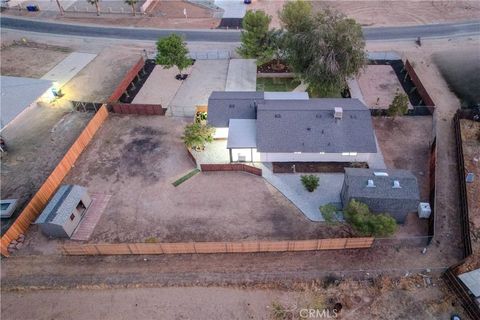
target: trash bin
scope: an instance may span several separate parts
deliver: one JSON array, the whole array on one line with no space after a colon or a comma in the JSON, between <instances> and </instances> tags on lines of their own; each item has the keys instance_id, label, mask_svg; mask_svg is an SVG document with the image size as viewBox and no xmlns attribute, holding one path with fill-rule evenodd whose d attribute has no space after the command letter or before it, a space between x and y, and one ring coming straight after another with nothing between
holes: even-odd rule
<instances>
[{"instance_id":1,"label":"trash bin","mask_svg":"<svg viewBox=\"0 0 480 320\"><path fill-rule=\"evenodd\" d=\"M32 12L34 12L39 11L39 7L36 5L28 5L26 6L27 10L27 11Z\"/></svg>"}]
</instances>

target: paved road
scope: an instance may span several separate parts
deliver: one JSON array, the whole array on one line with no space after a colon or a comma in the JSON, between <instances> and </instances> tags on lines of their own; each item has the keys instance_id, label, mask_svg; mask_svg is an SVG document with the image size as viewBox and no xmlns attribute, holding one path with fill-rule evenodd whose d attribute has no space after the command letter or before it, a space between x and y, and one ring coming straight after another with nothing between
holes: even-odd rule
<instances>
[{"instance_id":1,"label":"paved road","mask_svg":"<svg viewBox=\"0 0 480 320\"><path fill-rule=\"evenodd\" d=\"M36 32L76 36L98 37L122 39L147 40L156 40L173 32L185 35L187 41L230 42L236 42L240 41L240 31L232 30L177 30L134 28L104 27L99 26L68 24L42 21L2 16L0 20L1 27L5 28ZM436 24L400 27L368 27L364 28L365 40L404 40L415 39L419 36L423 38L434 38L464 36L480 35L480 20L476 21L445 24Z\"/></svg>"}]
</instances>

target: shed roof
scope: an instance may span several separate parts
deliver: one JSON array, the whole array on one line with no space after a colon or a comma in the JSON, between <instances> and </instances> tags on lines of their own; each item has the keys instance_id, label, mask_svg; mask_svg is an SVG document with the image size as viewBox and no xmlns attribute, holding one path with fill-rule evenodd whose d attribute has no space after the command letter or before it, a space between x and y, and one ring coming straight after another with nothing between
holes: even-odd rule
<instances>
[{"instance_id":1,"label":"shed roof","mask_svg":"<svg viewBox=\"0 0 480 320\"><path fill-rule=\"evenodd\" d=\"M389 199L408 199L419 200L419 190L416 177L410 171L395 169L372 169L350 168L345 168L345 175L344 182L348 189L348 195L352 198L366 198ZM375 186L373 187L367 187L368 180L372 180ZM394 188L394 181L398 181L399 188Z\"/></svg>"},{"instance_id":2,"label":"shed roof","mask_svg":"<svg viewBox=\"0 0 480 320\"><path fill-rule=\"evenodd\" d=\"M370 112L361 101L354 99L310 99L308 100L265 100L263 104L258 104L257 119L257 148L259 152L302 152L313 153L317 152L334 153L350 152L369 153L377 152ZM343 113L342 119L334 119L334 112L337 107L342 107Z\"/></svg>"},{"instance_id":3,"label":"shed roof","mask_svg":"<svg viewBox=\"0 0 480 320\"><path fill-rule=\"evenodd\" d=\"M1 128L2 129L12 121L23 111L43 95L52 85L52 81L48 80L20 77L0 76L1 98L0 118Z\"/></svg>"},{"instance_id":4,"label":"shed roof","mask_svg":"<svg viewBox=\"0 0 480 320\"><path fill-rule=\"evenodd\" d=\"M458 276L476 298L480 297L480 269L476 269L476 270L461 274Z\"/></svg>"},{"instance_id":5,"label":"shed roof","mask_svg":"<svg viewBox=\"0 0 480 320\"><path fill-rule=\"evenodd\" d=\"M267 100L308 100L309 96L307 92L264 92L264 99Z\"/></svg>"},{"instance_id":6,"label":"shed roof","mask_svg":"<svg viewBox=\"0 0 480 320\"><path fill-rule=\"evenodd\" d=\"M230 119L228 137L227 148L256 148L256 120L248 119Z\"/></svg>"},{"instance_id":7,"label":"shed roof","mask_svg":"<svg viewBox=\"0 0 480 320\"><path fill-rule=\"evenodd\" d=\"M86 188L76 185L62 185L55 194L49 202L41 214L37 219L35 223L37 224L44 223L52 223L62 225L67 219L75 209L81 199L86 192Z\"/></svg>"}]
</instances>

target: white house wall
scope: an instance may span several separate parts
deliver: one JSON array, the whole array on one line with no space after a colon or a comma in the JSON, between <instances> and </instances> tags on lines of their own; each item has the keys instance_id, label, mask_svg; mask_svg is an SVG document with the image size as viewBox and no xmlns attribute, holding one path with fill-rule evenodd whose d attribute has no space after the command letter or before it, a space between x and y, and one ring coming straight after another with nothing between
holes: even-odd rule
<instances>
[{"instance_id":1,"label":"white house wall","mask_svg":"<svg viewBox=\"0 0 480 320\"><path fill-rule=\"evenodd\" d=\"M319 153L302 153L298 154L292 153L259 153L261 162L365 162L369 162L372 155L376 155L371 153L358 153L355 155L344 155L341 153L327 153L323 154Z\"/></svg>"},{"instance_id":2,"label":"white house wall","mask_svg":"<svg viewBox=\"0 0 480 320\"><path fill-rule=\"evenodd\" d=\"M215 128L214 139L227 139L228 137L229 128L228 127L226 128Z\"/></svg>"}]
</instances>

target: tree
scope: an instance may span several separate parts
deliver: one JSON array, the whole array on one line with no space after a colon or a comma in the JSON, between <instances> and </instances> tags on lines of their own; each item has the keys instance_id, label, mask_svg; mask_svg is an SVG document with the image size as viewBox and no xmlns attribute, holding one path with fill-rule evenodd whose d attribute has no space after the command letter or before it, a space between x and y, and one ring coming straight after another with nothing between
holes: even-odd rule
<instances>
[{"instance_id":1,"label":"tree","mask_svg":"<svg viewBox=\"0 0 480 320\"><path fill-rule=\"evenodd\" d=\"M387 114L395 119L396 116L400 116L405 115L408 111L408 104L409 100L407 95L403 93L400 93L397 89L397 92L392 102L389 106L387 112Z\"/></svg>"},{"instance_id":2,"label":"tree","mask_svg":"<svg viewBox=\"0 0 480 320\"><path fill-rule=\"evenodd\" d=\"M132 12L133 16L136 16L136 12L135 5L137 4L138 0L124 0L126 4L130 5L132 9Z\"/></svg>"},{"instance_id":3,"label":"tree","mask_svg":"<svg viewBox=\"0 0 480 320\"><path fill-rule=\"evenodd\" d=\"M346 78L356 75L366 63L364 49L365 45L361 26L352 19L347 18L342 14L328 10L312 14L310 5L300 1L286 3L280 15L283 25L287 31L287 52L289 64L301 79L309 85L311 91L322 93L338 92L346 86ZM301 21L299 12L306 15Z\"/></svg>"},{"instance_id":4,"label":"tree","mask_svg":"<svg viewBox=\"0 0 480 320\"><path fill-rule=\"evenodd\" d=\"M318 177L314 175L302 175L301 177L301 181L303 185L307 190L307 191L312 192L319 186L319 177Z\"/></svg>"},{"instance_id":5,"label":"tree","mask_svg":"<svg viewBox=\"0 0 480 320\"><path fill-rule=\"evenodd\" d=\"M362 236L372 236L376 237L381 236L391 236L396 230L397 225L395 219L391 216L387 214L376 214L372 213L367 205L359 201L352 199L344 210L344 219L356 233Z\"/></svg>"},{"instance_id":6,"label":"tree","mask_svg":"<svg viewBox=\"0 0 480 320\"><path fill-rule=\"evenodd\" d=\"M187 147L199 151L204 150L207 143L213 142L213 136L215 132L215 128L211 127L212 126L205 125L198 123L193 123L186 126L182 138L183 141Z\"/></svg>"},{"instance_id":7,"label":"tree","mask_svg":"<svg viewBox=\"0 0 480 320\"><path fill-rule=\"evenodd\" d=\"M56 0L56 2L60 12L61 17L62 16L64 15L64 11L63 7L60 2L60 0Z\"/></svg>"},{"instance_id":8,"label":"tree","mask_svg":"<svg viewBox=\"0 0 480 320\"><path fill-rule=\"evenodd\" d=\"M157 50L156 63L165 67L163 68L169 69L175 65L179 70L181 79L184 79L182 75L182 70L183 70L192 64L192 60L188 56L188 49L182 37L176 34L171 34L169 37L162 38L157 41Z\"/></svg>"},{"instance_id":9,"label":"tree","mask_svg":"<svg viewBox=\"0 0 480 320\"><path fill-rule=\"evenodd\" d=\"M279 17L282 25L291 35L307 31L311 25L312 13L312 7L310 2L299 0L296 1L289 1L284 5L282 9L279 13Z\"/></svg>"},{"instance_id":10,"label":"tree","mask_svg":"<svg viewBox=\"0 0 480 320\"><path fill-rule=\"evenodd\" d=\"M95 5L97 16L100 16L100 12L99 3L100 0L87 0L88 3L92 5Z\"/></svg>"},{"instance_id":11,"label":"tree","mask_svg":"<svg viewBox=\"0 0 480 320\"><path fill-rule=\"evenodd\" d=\"M340 220L338 219L337 212L337 208L334 204L330 203L323 205L319 208L322 215L322 216L327 224L332 225L336 225L340 223Z\"/></svg>"},{"instance_id":12,"label":"tree","mask_svg":"<svg viewBox=\"0 0 480 320\"><path fill-rule=\"evenodd\" d=\"M277 70L281 70L285 68L284 64L280 64L286 59L286 41L287 39L285 35L285 31L282 29L273 29L269 31L268 40L269 38L269 46L272 51L272 57L275 62L273 69Z\"/></svg>"},{"instance_id":13,"label":"tree","mask_svg":"<svg viewBox=\"0 0 480 320\"><path fill-rule=\"evenodd\" d=\"M242 24L243 30L241 34L241 45L236 51L244 58L253 59L257 59L257 64L261 65L271 60L274 53L274 48L272 48L271 37L272 34L269 30L269 25L271 21L271 17L261 10L257 11L248 10L243 19Z\"/></svg>"}]
</instances>

